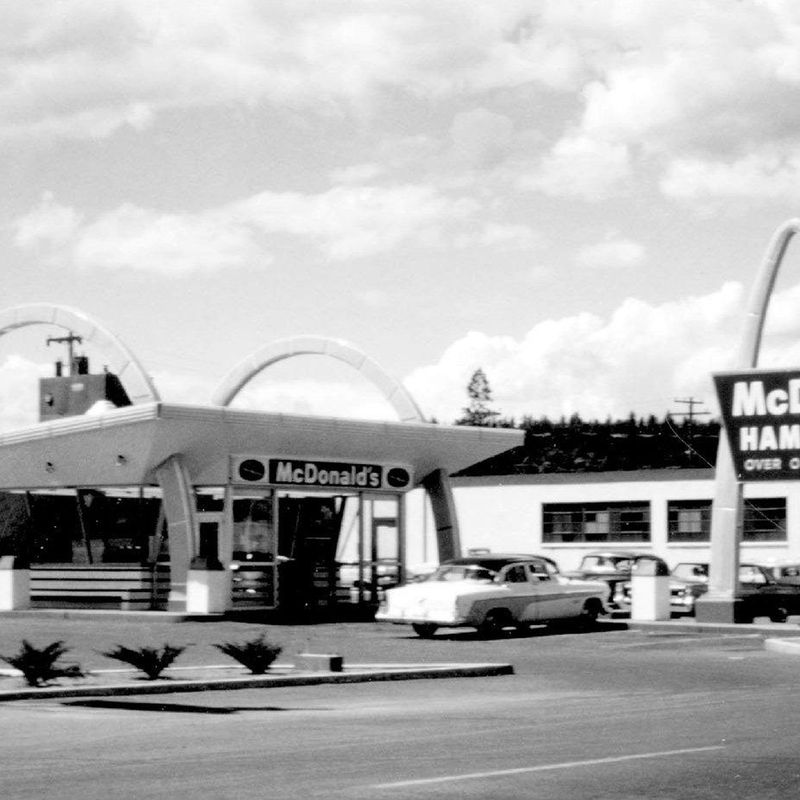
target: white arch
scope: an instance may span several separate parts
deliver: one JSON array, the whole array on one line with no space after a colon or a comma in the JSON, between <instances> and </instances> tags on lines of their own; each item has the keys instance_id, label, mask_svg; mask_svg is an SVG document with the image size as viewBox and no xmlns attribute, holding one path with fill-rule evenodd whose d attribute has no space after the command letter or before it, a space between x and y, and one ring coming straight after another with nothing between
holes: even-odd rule
<instances>
[{"instance_id":1,"label":"white arch","mask_svg":"<svg viewBox=\"0 0 800 800\"><path fill-rule=\"evenodd\" d=\"M22 327L41 324L57 326L80 336L84 343L91 344L101 349L105 355L110 356L108 368L118 376L133 404L156 401L160 400L158 393L150 378L134 355L116 336L83 312L68 307L46 303L14 306L0 312L0 336Z\"/></svg>"},{"instance_id":2,"label":"white arch","mask_svg":"<svg viewBox=\"0 0 800 800\"><path fill-rule=\"evenodd\" d=\"M227 406L247 383L261 371L280 361L302 355L323 355L339 360L351 366L378 388L397 413L401 421L425 422L424 417L413 398L401 384L389 375L374 361L356 347L344 341L314 336L301 336L273 342L256 351L236 365L222 381L212 396L212 404Z\"/></svg>"}]
</instances>

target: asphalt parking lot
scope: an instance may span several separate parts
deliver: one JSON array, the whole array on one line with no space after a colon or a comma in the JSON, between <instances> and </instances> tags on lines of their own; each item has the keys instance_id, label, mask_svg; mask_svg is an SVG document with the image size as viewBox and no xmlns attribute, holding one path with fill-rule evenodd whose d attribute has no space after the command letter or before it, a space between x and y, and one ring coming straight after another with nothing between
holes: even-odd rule
<instances>
[{"instance_id":1,"label":"asphalt parking lot","mask_svg":"<svg viewBox=\"0 0 800 800\"><path fill-rule=\"evenodd\" d=\"M199 798L269 797L536 798L786 798L800 790L798 659L764 648L765 632L746 625L733 630L688 631L683 627L628 630L621 624L606 625L589 634L555 633L540 628L487 641L468 631L445 631L431 640L420 640L403 627L371 623L336 623L290 627L231 622L164 624L116 621L107 625L76 620L0 619L0 654L15 648L23 636L41 645L55 637L64 640L74 658L89 669L111 666L99 652L116 643L133 645L187 644L186 663L220 663L214 642L263 632L284 646L287 657L302 650L337 651L348 661L398 662L491 661L512 663L513 676L263 689L147 697L15 702L4 704L0 718L5 796L37 799L56 784L63 798L106 798L110 792L140 798L187 794Z\"/></svg>"}]
</instances>

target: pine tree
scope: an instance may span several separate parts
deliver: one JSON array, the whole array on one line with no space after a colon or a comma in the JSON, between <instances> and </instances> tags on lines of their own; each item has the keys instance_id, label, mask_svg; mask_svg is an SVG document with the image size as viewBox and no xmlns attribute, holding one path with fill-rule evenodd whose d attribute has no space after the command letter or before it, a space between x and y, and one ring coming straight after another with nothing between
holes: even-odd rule
<instances>
[{"instance_id":1,"label":"pine tree","mask_svg":"<svg viewBox=\"0 0 800 800\"><path fill-rule=\"evenodd\" d=\"M455 423L460 425L481 426L490 426L499 412L491 409L492 395L488 380L483 370L479 367L473 374L467 387L467 393L469 400L468 406L462 409L464 415Z\"/></svg>"}]
</instances>

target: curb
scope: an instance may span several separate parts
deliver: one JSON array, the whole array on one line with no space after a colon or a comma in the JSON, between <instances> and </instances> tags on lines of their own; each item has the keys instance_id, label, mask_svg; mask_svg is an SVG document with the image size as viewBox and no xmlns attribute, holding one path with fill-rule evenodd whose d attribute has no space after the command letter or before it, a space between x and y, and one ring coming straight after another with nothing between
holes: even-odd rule
<instances>
[{"instance_id":1,"label":"curb","mask_svg":"<svg viewBox=\"0 0 800 800\"><path fill-rule=\"evenodd\" d=\"M336 672L279 676L255 676L194 680L161 680L92 686L50 687L0 691L0 702L19 700L166 694L167 693L230 690L254 688L276 688L341 683L361 683L366 682L471 677L486 677L514 674L513 666L509 664L464 664L466 665L414 666L371 669L361 668Z\"/></svg>"},{"instance_id":2,"label":"curb","mask_svg":"<svg viewBox=\"0 0 800 800\"><path fill-rule=\"evenodd\" d=\"M654 621L632 620L624 621L627 629L632 630L689 633L705 633L714 632L728 634L750 634L796 636L800 637L800 626L793 623L708 623L698 622L691 620Z\"/></svg>"},{"instance_id":3,"label":"curb","mask_svg":"<svg viewBox=\"0 0 800 800\"><path fill-rule=\"evenodd\" d=\"M800 655L800 640L796 639L789 640L774 638L767 638L764 642L764 648L768 651L797 656Z\"/></svg>"}]
</instances>

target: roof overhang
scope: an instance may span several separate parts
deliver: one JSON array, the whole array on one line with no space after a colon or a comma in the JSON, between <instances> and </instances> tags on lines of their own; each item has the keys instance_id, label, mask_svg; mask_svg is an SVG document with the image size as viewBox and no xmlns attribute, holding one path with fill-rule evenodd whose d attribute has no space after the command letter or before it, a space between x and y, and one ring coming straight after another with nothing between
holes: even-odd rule
<instances>
[{"instance_id":1,"label":"roof overhang","mask_svg":"<svg viewBox=\"0 0 800 800\"><path fill-rule=\"evenodd\" d=\"M0 489L26 489L73 486L111 486L155 484L157 467L174 455L182 455L194 485L220 486L228 483L231 457L243 455L409 466L415 486L431 473L442 468L448 475L523 443L523 431L409 422L381 422L245 411L221 406L199 406L154 402L110 410L102 414L72 417L0 434Z\"/></svg>"}]
</instances>

